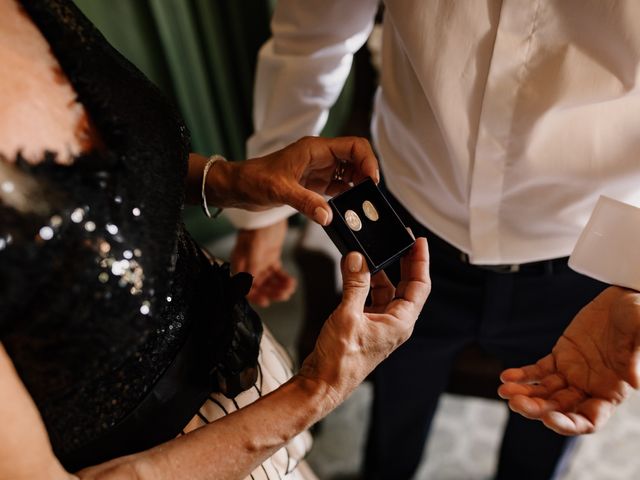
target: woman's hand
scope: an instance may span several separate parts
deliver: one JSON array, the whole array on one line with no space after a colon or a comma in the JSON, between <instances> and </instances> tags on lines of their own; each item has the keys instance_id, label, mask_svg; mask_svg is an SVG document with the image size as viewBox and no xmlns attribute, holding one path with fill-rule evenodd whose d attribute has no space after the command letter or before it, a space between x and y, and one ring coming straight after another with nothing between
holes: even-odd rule
<instances>
[{"instance_id":1,"label":"woman's hand","mask_svg":"<svg viewBox=\"0 0 640 480\"><path fill-rule=\"evenodd\" d=\"M401 261L401 281L395 289L383 271L371 277L361 253L350 252L343 260L341 266L344 286L342 301L323 326L314 349L304 362L299 375L329 386L333 396L334 407L345 399L366 377L372 370L411 335L416 320L429 294L431 285L428 270L429 259L426 239L418 238L412 250ZM371 307L364 307L371 286Z\"/></svg>"},{"instance_id":2,"label":"woman's hand","mask_svg":"<svg viewBox=\"0 0 640 480\"><path fill-rule=\"evenodd\" d=\"M379 179L378 163L367 140L356 137L329 138L305 137L281 150L265 156L241 162L216 162L211 168L207 176L207 197L211 204L221 207L235 207L256 211L284 204L289 205L321 225L329 225L333 214L321 194L334 195L348 189L351 182L356 183L370 176L377 183ZM203 157L192 154L190 161L190 178L202 179L202 169L207 160Z\"/></svg>"},{"instance_id":3,"label":"woman's hand","mask_svg":"<svg viewBox=\"0 0 640 480\"><path fill-rule=\"evenodd\" d=\"M563 435L574 435L594 432L605 424L617 406L629 396L633 389L640 387L640 293L616 287L610 287L605 290L579 312L557 342L551 353L533 365L506 370L500 377L504 383L499 390L500 396L509 400L509 407L514 411L528 418L540 420L549 428Z\"/></svg>"}]
</instances>

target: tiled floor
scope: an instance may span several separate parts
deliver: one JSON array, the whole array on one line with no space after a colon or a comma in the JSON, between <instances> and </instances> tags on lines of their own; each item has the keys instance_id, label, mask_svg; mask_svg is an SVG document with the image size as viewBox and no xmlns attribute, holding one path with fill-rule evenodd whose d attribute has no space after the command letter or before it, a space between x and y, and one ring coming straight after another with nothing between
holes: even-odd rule
<instances>
[{"instance_id":1,"label":"tiled floor","mask_svg":"<svg viewBox=\"0 0 640 480\"><path fill-rule=\"evenodd\" d=\"M441 401L424 461L416 476L416 480L484 480L492 477L499 440L499 433L506 419L506 407L500 402L445 395ZM602 432L581 439L567 472L562 476L562 480L640 480L640 396L636 395L621 408ZM325 420L308 460L321 479L356 479L367 421L367 414L371 399L371 387L365 384L359 388L349 400ZM260 312L278 339L291 351L295 340L303 306L303 297L300 289L288 303L276 305ZM212 247L212 251L222 258L227 258L233 239L227 238ZM297 271L288 255L284 263L290 271Z\"/></svg>"}]
</instances>

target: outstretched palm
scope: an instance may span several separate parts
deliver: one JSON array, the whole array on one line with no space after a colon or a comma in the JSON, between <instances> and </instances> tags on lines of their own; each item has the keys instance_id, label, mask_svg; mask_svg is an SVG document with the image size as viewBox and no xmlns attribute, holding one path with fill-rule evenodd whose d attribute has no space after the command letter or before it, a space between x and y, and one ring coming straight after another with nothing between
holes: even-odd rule
<instances>
[{"instance_id":1,"label":"outstretched palm","mask_svg":"<svg viewBox=\"0 0 640 480\"><path fill-rule=\"evenodd\" d=\"M580 311L557 342L551 353L533 365L506 370L501 376L503 383L498 392L508 400L511 409L529 418L542 420L546 426L561 434L572 435L593 432L605 423L617 405L624 401L640 383L640 294L617 287L609 287Z\"/></svg>"}]
</instances>

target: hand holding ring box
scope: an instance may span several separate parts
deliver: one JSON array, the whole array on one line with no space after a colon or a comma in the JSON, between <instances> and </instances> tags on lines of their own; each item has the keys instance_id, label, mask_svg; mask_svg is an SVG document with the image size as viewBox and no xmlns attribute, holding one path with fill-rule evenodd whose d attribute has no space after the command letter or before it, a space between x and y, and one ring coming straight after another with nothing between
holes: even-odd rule
<instances>
[{"instance_id":1,"label":"hand holding ring box","mask_svg":"<svg viewBox=\"0 0 640 480\"><path fill-rule=\"evenodd\" d=\"M367 179L362 182L328 201L333 213L333 221L324 229L343 256L351 251L358 251L364 255L371 273L375 273L397 260L414 245L415 239L408 231L402 221L382 193L371 179Z\"/></svg>"}]
</instances>

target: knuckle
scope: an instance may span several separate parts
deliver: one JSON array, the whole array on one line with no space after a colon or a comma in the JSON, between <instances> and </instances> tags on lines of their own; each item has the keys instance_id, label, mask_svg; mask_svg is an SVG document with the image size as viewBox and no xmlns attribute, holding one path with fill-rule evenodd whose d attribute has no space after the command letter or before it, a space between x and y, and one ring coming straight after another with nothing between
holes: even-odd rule
<instances>
[{"instance_id":1,"label":"knuckle","mask_svg":"<svg viewBox=\"0 0 640 480\"><path fill-rule=\"evenodd\" d=\"M313 204L314 206L313 198L309 196L306 196L301 199L301 201L299 209L303 212L312 215L313 213Z\"/></svg>"},{"instance_id":2,"label":"knuckle","mask_svg":"<svg viewBox=\"0 0 640 480\"><path fill-rule=\"evenodd\" d=\"M420 282L423 292L425 300L426 302L426 298L431 294L432 288L432 283L430 277L425 280Z\"/></svg>"},{"instance_id":3,"label":"knuckle","mask_svg":"<svg viewBox=\"0 0 640 480\"><path fill-rule=\"evenodd\" d=\"M411 336L413 332L413 325L404 328L400 333L399 338L400 342L399 345L400 345L406 342Z\"/></svg>"},{"instance_id":4,"label":"knuckle","mask_svg":"<svg viewBox=\"0 0 640 480\"><path fill-rule=\"evenodd\" d=\"M356 140L355 140L358 145L359 146L364 149L371 149L370 143L366 138L362 137L356 137Z\"/></svg>"},{"instance_id":5,"label":"knuckle","mask_svg":"<svg viewBox=\"0 0 640 480\"><path fill-rule=\"evenodd\" d=\"M355 152L357 152L361 155L365 155L372 151L369 141L363 137L352 137L353 144Z\"/></svg>"},{"instance_id":6,"label":"knuckle","mask_svg":"<svg viewBox=\"0 0 640 480\"><path fill-rule=\"evenodd\" d=\"M311 145L317 141L317 137L316 137L308 135L301 137L296 143L303 147L307 147Z\"/></svg>"},{"instance_id":7,"label":"knuckle","mask_svg":"<svg viewBox=\"0 0 640 480\"><path fill-rule=\"evenodd\" d=\"M357 290L364 289L369 287L369 283L366 279L363 274L357 274L358 276L350 277L343 279L343 285L344 289L352 289ZM352 275L356 275L350 272L348 273Z\"/></svg>"},{"instance_id":8,"label":"knuckle","mask_svg":"<svg viewBox=\"0 0 640 480\"><path fill-rule=\"evenodd\" d=\"M336 309L333 313L341 322L346 322L350 323L355 322L360 315L359 311L349 303L342 302Z\"/></svg>"}]
</instances>

